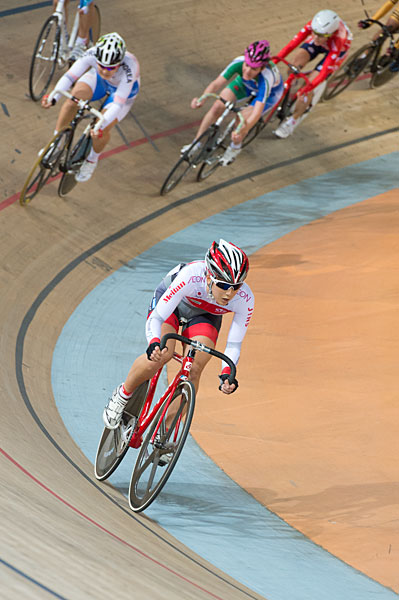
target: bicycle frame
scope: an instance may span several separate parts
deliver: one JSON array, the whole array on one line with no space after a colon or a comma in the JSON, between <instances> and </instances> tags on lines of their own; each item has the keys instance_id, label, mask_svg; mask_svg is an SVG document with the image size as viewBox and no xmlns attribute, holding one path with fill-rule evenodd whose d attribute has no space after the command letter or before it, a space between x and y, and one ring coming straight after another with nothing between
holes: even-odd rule
<instances>
[{"instance_id":1,"label":"bicycle frame","mask_svg":"<svg viewBox=\"0 0 399 600\"><path fill-rule=\"evenodd\" d=\"M163 367L159 369L150 382L146 399L139 419L138 426L133 434L129 445L134 448L138 448L141 446L143 435L150 424L161 407L164 402L165 404L162 413L161 418L164 416L171 402L174 393L179 382L188 378L195 355L195 350L191 348L185 357L175 352L173 357L176 361L181 363L181 367L165 392L155 405L149 414L150 408L152 403L159 378L162 371ZM151 442L153 442L158 431L159 427L159 422L152 435Z\"/></svg>"},{"instance_id":2,"label":"bicycle frame","mask_svg":"<svg viewBox=\"0 0 399 600\"><path fill-rule=\"evenodd\" d=\"M65 59L65 55L72 50L76 40L79 26L79 8L77 7L72 28L71 33L68 40L68 35L66 18L65 7L65 0L58 0L53 16L57 16L61 30L61 46L59 54L59 61L61 62Z\"/></svg>"}]
</instances>

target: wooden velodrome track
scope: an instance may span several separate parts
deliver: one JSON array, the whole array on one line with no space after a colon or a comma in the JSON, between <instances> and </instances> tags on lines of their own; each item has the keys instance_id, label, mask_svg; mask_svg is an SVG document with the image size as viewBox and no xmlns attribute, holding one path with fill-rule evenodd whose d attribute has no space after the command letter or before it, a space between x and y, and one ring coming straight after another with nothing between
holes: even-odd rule
<instances>
[{"instance_id":1,"label":"wooden velodrome track","mask_svg":"<svg viewBox=\"0 0 399 600\"><path fill-rule=\"evenodd\" d=\"M34 40L50 8L46 7L0 17L2 56L1 117L2 122L0 220L1 426L1 518L0 522L1 598L48 598L46 587L65 598L103 598L132 591L137 598L234 598L260 597L190 552L145 516L133 519L125 498L109 486L104 494L93 482L92 466L67 433L53 402L50 373L53 348L64 324L81 300L107 275L160 240L197 221L259 195L302 180L398 150L398 80L378 90L367 90L366 83L319 107L288 142L277 142L267 133L244 153L233 167L218 172L208 184L182 183L170 197L161 198L157 193L182 144L193 137L194 126L178 131L200 117L189 109L189 100L252 40L267 37L276 51L321 7L311 0L300 3L286 0L283 10L273 3L253 0L244 8L238 1L132 0L99 1L103 18L103 32L118 30L140 61L143 85L133 112L141 124L156 140L156 148L146 141L134 118L126 117L121 128L128 142L142 141L127 149L116 131L113 136L110 155L101 162L93 180L77 188L66 201L58 198L53 183L26 209L10 201L21 187L35 155L52 133L56 113L43 111L26 97L28 68ZM314 468L309 477L320 475L325 496L316 482L293 494L282 484L278 474L284 465L307 446L300 443L267 467L267 455L256 484L240 460L230 465L217 431L205 430L207 404L200 406L193 430L201 444L234 479L292 524L345 561L398 592L398 561L399 557L397 439L397 375L394 371L388 381L379 382L386 398L383 418L365 395L353 410L383 424L387 444L376 445L382 453L365 459L370 468L355 464L351 439L367 445L367 429L354 420L345 422L347 453L329 453L330 473ZM397 236L383 234L387 225L398 224L397 193L391 193L384 215L372 204L360 239L361 247L374 250L387 283L375 282L397 299ZM320 257L320 270L341 260L324 244L333 231L321 228L317 234L289 239L282 252L296 254L309 242L308 252ZM89 256L40 303L40 295L75 257L124 227L142 219L140 226ZM271 407L268 423L290 437L289 414L295 414L297 439L307 436L308 421L292 402ZM339 487L347 467L359 474L339 529L331 531L331 515L342 500ZM354 47L360 46L367 33L358 34L355 24L362 15L362 2L338 0L333 5L355 33ZM264 355L253 347L240 371L256 372L257 386L250 389L253 395L267 385L267 371L263 365ZM280 284L273 273L269 297L257 303L257 333L264 327L273 301L278 304ZM398 312L383 324L391 345L385 350L379 336L381 362L387 351L392 363L397 351ZM316 409L303 392L297 397L315 420L328 421L328 413ZM262 257L256 257L254 264L261 274L250 282L262 297ZM267 355L275 370L271 390L277 390L283 367ZM242 391L252 380L245 376L234 404L246 401ZM379 239L369 245L369 232L374 230L373 213L378 224ZM284 334L288 319L279 319L272 332ZM347 220L356 231L356 212L349 208ZM361 506L365 493L375 498L372 506ZM217 184L242 175L235 184L218 188ZM307 310L318 311L317 292ZM32 7L37 3L17 0L14 5ZM332 285L339 288L346 283L338 275ZM380 3L367 0L367 8L372 12ZM182 205L172 203L198 193ZM347 237L342 253L353 247ZM245 175L257 169L259 173L248 180ZM286 345L292 353L295 335ZM11 7L2 0L0 13ZM380 248L381 239L387 241L386 252ZM367 356L367 348L360 348L361 356ZM356 255L351 266L356 274ZM33 585L29 577L43 585Z\"/></svg>"}]
</instances>

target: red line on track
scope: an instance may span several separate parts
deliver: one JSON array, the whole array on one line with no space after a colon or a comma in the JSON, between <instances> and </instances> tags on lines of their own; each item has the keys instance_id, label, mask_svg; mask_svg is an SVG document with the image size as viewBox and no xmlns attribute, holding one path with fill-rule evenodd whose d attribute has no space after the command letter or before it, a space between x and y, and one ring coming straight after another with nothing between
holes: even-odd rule
<instances>
[{"instance_id":1,"label":"red line on track","mask_svg":"<svg viewBox=\"0 0 399 600\"><path fill-rule=\"evenodd\" d=\"M124 545L128 547L143 557L196 588L204 592L217 600L223 600L223 599L209 591L155 559L150 556L117 535L113 533L84 513L75 507L49 488L29 472L6 452L0 447L0 453L26 475L43 489L84 519L99 529Z\"/></svg>"},{"instance_id":2,"label":"red line on track","mask_svg":"<svg viewBox=\"0 0 399 600\"><path fill-rule=\"evenodd\" d=\"M148 143L152 140L160 139L164 137L167 137L194 127L199 126L200 121L190 123L162 132L150 136L150 141L148 138L144 137L129 143L128 145L124 144L101 154L100 160L111 156L143 144ZM0 211L3 210L14 203L19 199L20 192L17 192L8 198L0 202ZM46 184L47 185L59 177L58 176L48 181Z\"/></svg>"}]
</instances>

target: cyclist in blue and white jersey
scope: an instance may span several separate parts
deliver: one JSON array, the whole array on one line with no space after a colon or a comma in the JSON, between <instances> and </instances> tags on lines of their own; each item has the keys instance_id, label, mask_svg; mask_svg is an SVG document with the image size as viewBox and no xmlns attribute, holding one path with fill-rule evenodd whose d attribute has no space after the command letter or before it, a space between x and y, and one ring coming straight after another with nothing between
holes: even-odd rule
<instances>
[{"instance_id":1,"label":"cyclist in blue and white jersey","mask_svg":"<svg viewBox=\"0 0 399 600\"><path fill-rule=\"evenodd\" d=\"M248 273L249 263L245 252L233 244L221 239L218 243L214 241L205 255L205 259L186 264L179 264L165 276L155 290L149 309L146 325L147 348L145 353L136 358L124 382L115 389L103 413L104 425L110 429L118 427L125 406L137 387L154 376L158 369L172 359L176 342L172 339L168 341L168 347L160 351L160 340L165 334L177 332L182 326L182 335L198 341L211 348L215 348L222 320L223 314L232 313L233 317L229 330L225 352L234 364L238 363L242 343L254 310L254 296L252 290L244 281ZM197 392L201 375L211 356L206 353L199 353L195 358L189 376ZM238 386L237 380L229 383L230 366L223 365L219 389L226 394L234 392Z\"/></svg>"},{"instance_id":2,"label":"cyclist in blue and white jersey","mask_svg":"<svg viewBox=\"0 0 399 600\"><path fill-rule=\"evenodd\" d=\"M233 133L231 142L221 159L222 166L226 166L234 160L241 150L242 142L248 132L268 110L277 103L283 92L283 81L278 69L275 64L271 62L270 45L265 39L251 44L246 48L244 55L237 57L223 70L221 74L206 87L202 95L208 93L217 93L222 87L226 85L226 81L233 79L221 92L220 96L226 100L232 101L239 100L252 96L253 97L248 106L243 109L241 113L245 121L239 133ZM197 139L222 113L224 109L224 104L217 100L203 118L196 136ZM191 101L191 108L196 109L202 106L204 101L199 102L197 97ZM191 144L180 149L182 154L188 150Z\"/></svg>"},{"instance_id":3,"label":"cyclist in blue and white jersey","mask_svg":"<svg viewBox=\"0 0 399 600\"><path fill-rule=\"evenodd\" d=\"M140 71L139 64L135 56L126 50L125 42L120 35L114 32L100 37L95 46L84 53L61 78L56 85L51 95L54 96L51 103L47 94L42 100L42 106L49 109L60 97L59 90L67 91L73 86L72 92L74 96L84 100L99 100L110 94L103 107L105 118L101 129L96 132L92 131L93 145L91 152L75 177L78 182L87 181L92 175L96 167L100 155L109 141L112 128L125 117L131 108L140 88ZM77 112L77 104L70 100L66 100L61 109L57 120L55 134L70 122Z\"/></svg>"}]
</instances>

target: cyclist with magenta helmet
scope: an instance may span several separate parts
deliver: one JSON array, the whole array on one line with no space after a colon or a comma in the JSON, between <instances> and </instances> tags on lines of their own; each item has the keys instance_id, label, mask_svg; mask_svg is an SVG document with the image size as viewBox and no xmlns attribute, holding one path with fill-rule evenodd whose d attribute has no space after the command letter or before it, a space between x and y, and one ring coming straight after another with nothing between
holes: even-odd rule
<instances>
[{"instance_id":1,"label":"cyclist with magenta helmet","mask_svg":"<svg viewBox=\"0 0 399 600\"><path fill-rule=\"evenodd\" d=\"M320 98L326 86L328 77L337 70L344 60L351 44L352 34L347 26L333 10L321 10L313 17L277 55L276 62L288 55L303 42L298 51L290 62L297 67L302 69L309 61L321 56L322 58L308 76L310 83L303 86L299 91L299 97L295 105L293 114L283 121L274 133L278 138L285 138L292 134L294 130Z\"/></svg>"},{"instance_id":2,"label":"cyclist with magenta helmet","mask_svg":"<svg viewBox=\"0 0 399 600\"><path fill-rule=\"evenodd\" d=\"M240 100L252 96L250 104L242 110L241 114L246 121L238 134L233 132L231 143L220 160L223 167L234 161L241 150L242 142L248 132L258 121L280 98L283 92L283 83L282 78L277 68L271 61L270 46L267 40L252 42L246 49L244 55L236 57L222 72L219 76L206 87L202 95L208 93L217 93L222 87L224 88L220 94L225 100L232 101ZM225 105L217 99L213 105L203 118L196 136L197 139L222 113ZM196 96L191 102L191 108L196 109L200 108L205 100L200 102ZM187 144L181 150L182 155L190 148L191 144ZM226 86L228 79L232 81Z\"/></svg>"},{"instance_id":3,"label":"cyclist with magenta helmet","mask_svg":"<svg viewBox=\"0 0 399 600\"><path fill-rule=\"evenodd\" d=\"M92 129L93 146L90 153L75 177L78 182L83 182L89 180L97 165L100 154L109 142L112 128L126 116L132 106L140 88L140 70L138 61L132 53L126 51L126 45L122 37L118 33L114 32L100 37L95 46L86 51L59 80L52 93L52 102L49 102L49 95L43 96L42 103L43 108L50 108L59 99L61 90L68 91L73 85L72 94L81 99L94 101L102 99L109 93L103 108L105 119L101 129L95 133ZM77 112L78 106L72 100L66 99L60 111L56 125L55 134L71 121Z\"/></svg>"},{"instance_id":4,"label":"cyclist with magenta helmet","mask_svg":"<svg viewBox=\"0 0 399 600\"><path fill-rule=\"evenodd\" d=\"M245 252L233 244L220 239L219 243L214 241L203 259L186 264L180 263L168 273L156 288L149 308L146 326L146 334L148 345L146 352L137 358L131 368L125 381L115 389L103 413L103 419L106 427L110 429L117 428L128 400L139 385L153 377L160 367L172 359L176 341L172 339L168 341L168 347L160 351L160 340L164 334L177 332L182 325L182 335L199 341L211 348L215 347L221 325L223 314L234 313L228 336L225 353L236 365L240 355L241 345L254 310L254 297L250 288L244 281L248 273L249 263ZM198 392L200 376L211 356L206 353L201 353L196 356L190 372L190 379ZM227 380L231 368L224 364L220 378L220 390L227 395L233 392L239 387L236 379L231 385Z\"/></svg>"}]
</instances>

